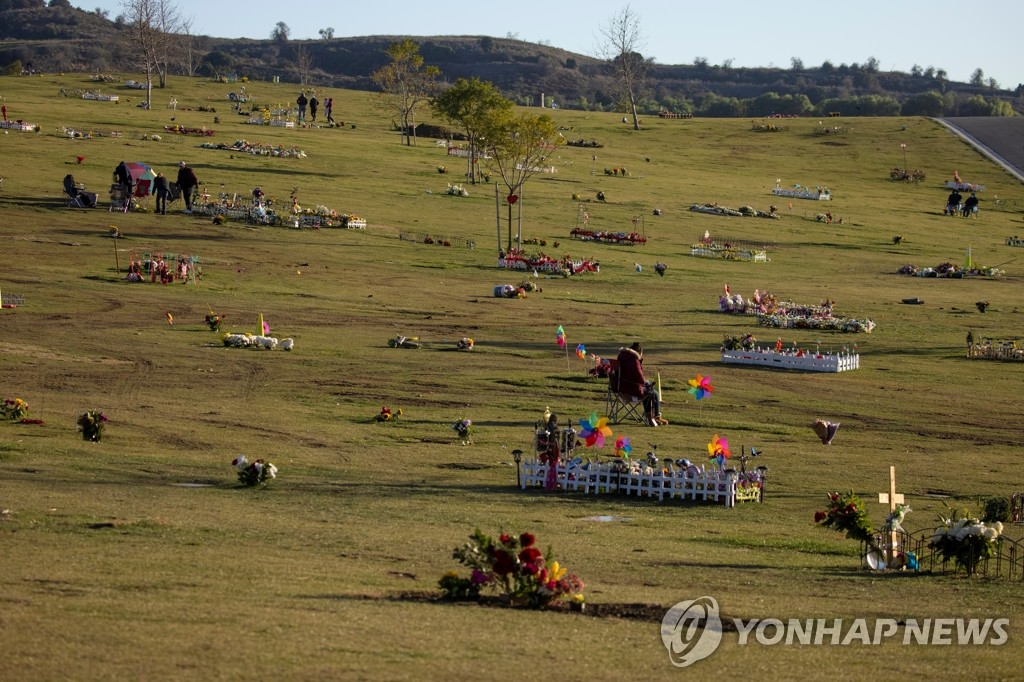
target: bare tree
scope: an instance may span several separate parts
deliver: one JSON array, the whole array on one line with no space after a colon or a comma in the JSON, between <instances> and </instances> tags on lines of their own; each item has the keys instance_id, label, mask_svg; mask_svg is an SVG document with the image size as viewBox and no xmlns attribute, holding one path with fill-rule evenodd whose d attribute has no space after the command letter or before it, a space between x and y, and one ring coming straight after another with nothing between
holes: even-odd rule
<instances>
[{"instance_id":1,"label":"bare tree","mask_svg":"<svg viewBox=\"0 0 1024 682\"><path fill-rule=\"evenodd\" d=\"M151 109L153 77L155 73L162 73L161 66L166 64L173 39L167 29L174 28L180 20L169 0L123 0L123 30L124 50L135 66L145 73L146 81L146 107ZM160 85L164 85L163 76Z\"/></svg>"},{"instance_id":2,"label":"bare tree","mask_svg":"<svg viewBox=\"0 0 1024 682\"><path fill-rule=\"evenodd\" d=\"M330 40L334 37L335 29L332 27L326 27L319 30L320 37L324 40Z\"/></svg>"},{"instance_id":3,"label":"bare tree","mask_svg":"<svg viewBox=\"0 0 1024 682\"><path fill-rule=\"evenodd\" d=\"M190 18L182 23L181 40L182 44L180 58L181 67L184 73L189 76L195 76L206 53L204 47L205 38L201 36L197 36L192 33L193 20Z\"/></svg>"},{"instance_id":4,"label":"bare tree","mask_svg":"<svg viewBox=\"0 0 1024 682\"><path fill-rule=\"evenodd\" d=\"M383 99L388 108L397 113L401 120L402 138L411 146L415 137L415 111L418 106L430 99L437 91L440 69L435 66L424 66L424 59L419 53L419 47L411 38L391 44L386 53L392 61L374 72L371 77L381 90Z\"/></svg>"},{"instance_id":5,"label":"bare tree","mask_svg":"<svg viewBox=\"0 0 1024 682\"><path fill-rule=\"evenodd\" d=\"M634 130L640 130L637 105L644 87L649 64L638 51L642 46L643 37L641 32L639 16L627 4L621 11L610 18L607 24L599 28L605 42L599 47L599 55L608 62L616 76L621 93L632 119Z\"/></svg>"},{"instance_id":6,"label":"bare tree","mask_svg":"<svg viewBox=\"0 0 1024 682\"><path fill-rule=\"evenodd\" d=\"M305 86L310 84L312 80L313 63L313 59L312 55L305 45L299 44L295 51L295 69L301 86Z\"/></svg>"},{"instance_id":7,"label":"bare tree","mask_svg":"<svg viewBox=\"0 0 1024 682\"><path fill-rule=\"evenodd\" d=\"M182 18L178 9L170 0L150 0L156 4L156 13L157 27L161 36L161 47L157 63L157 72L160 89L166 87L167 72L169 64L180 61L180 56L185 47L185 42L182 37L186 30L185 22Z\"/></svg>"}]
</instances>

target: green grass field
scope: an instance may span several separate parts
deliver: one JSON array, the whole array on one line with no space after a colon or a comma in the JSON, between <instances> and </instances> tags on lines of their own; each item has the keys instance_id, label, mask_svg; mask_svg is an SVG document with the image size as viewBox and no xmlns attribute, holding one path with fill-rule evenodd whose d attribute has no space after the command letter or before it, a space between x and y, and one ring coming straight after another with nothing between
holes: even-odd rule
<instances>
[{"instance_id":1,"label":"green grass field","mask_svg":"<svg viewBox=\"0 0 1024 682\"><path fill-rule=\"evenodd\" d=\"M0 79L9 117L37 123L40 131L0 134L0 291L24 296L24 304L0 313L0 399L24 398L42 425L0 424L0 677L9 680L88 679L507 679L549 670L560 679L675 678L689 673L791 679L892 675L939 679L1019 677L1021 582L865 571L854 542L812 523L830 490L855 490L881 526L890 464L913 510L904 525L911 530L934 526L946 502L980 511L984 498L1018 492L1024 365L965 359L965 335L1011 340L1021 333L1024 251L1003 244L1023 232L1024 187L934 121L923 119L841 119L845 134L818 136L819 120L786 120L778 133L754 133L748 120L646 120L636 133L615 114L551 111L567 138L597 138L603 149L560 148L552 161L558 173L538 176L523 191L523 238L561 242L546 252L599 259L601 273L537 281L544 289L518 301L492 298L494 285L521 282L525 274L498 270L493 186L469 186L468 198L445 195L464 167L430 139L405 147L369 93L333 91L338 128L283 129L251 126L230 110L232 85L175 78L144 112L137 92L102 85L120 104L60 96L60 89L96 89L82 74ZM530 531L586 582L588 603L664 605L711 594L730 618L1010 618L1010 641L1004 646L739 646L732 632L715 655L682 672L668 662L657 622L433 603L400 595L433 591L441 574L456 567L450 553L473 529ZM668 428L616 427L640 454L656 443L659 455L700 460L713 433L764 450L770 476L765 504L726 508L517 490L511 450L531 448L533 427L546 407L575 422L604 407L604 385L555 345L556 326L603 357L636 338L645 344L647 369L662 375ZM259 228L179 213L109 213L105 200L113 168L120 160L147 162L172 177L179 159L190 163L209 192L247 195L256 184L280 204L322 205L368 219L367 230ZM724 284L748 298L756 287L801 304L833 299L838 312L878 324L872 335L757 328L755 319L716 312ZM750 332L764 342L836 349L857 345L862 369L838 374L789 373L719 363L721 338ZM195 284L130 284L122 281L129 260L147 253L197 254L204 276ZM767 264L691 258L688 248L705 233L778 244ZM295 338L292 353L227 349L202 321L211 308L225 316L225 330L255 332L261 312L275 336ZM609 202L587 204L592 228L628 231L636 215L649 241L636 249L571 240L580 203L600 190ZM895 274L903 264L961 263L969 246L975 263L1005 268L1003 279L924 279ZM986 187L977 219L945 218L943 183L954 171ZM273 460L280 475L263 489L240 488L229 462L240 453ZM307 159L282 159L198 148L202 142L239 140L300 147ZM690 204L779 206L780 221L691 214ZM67 172L101 195L98 210L69 210L60 193ZM831 188L832 202L778 199L770 194L776 181ZM95 407L111 419L100 443L82 442L74 420ZM291 103L295 87L249 82L257 103ZM716 393L699 406L684 390L695 374L711 375ZM824 448L809 427L817 417L843 423L833 445ZM919 185L890 182L907 144L906 165L928 173ZM215 129L212 139L164 133L172 115L180 125ZM461 447L449 424L464 417L475 422L474 444ZM475 249L422 244L425 235L474 241ZM382 405L404 409L397 424L373 422ZM395 335L420 336L420 350L388 348ZM96 132L104 136L71 140L62 128ZM469 354L452 351L461 336L477 341ZM844 222L823 225L814 216L827 210ZM588 521L597 514L626 518L613 524ZM628 177L605 176L610 167L627 167Z\"/></svg>"}]
</instances>

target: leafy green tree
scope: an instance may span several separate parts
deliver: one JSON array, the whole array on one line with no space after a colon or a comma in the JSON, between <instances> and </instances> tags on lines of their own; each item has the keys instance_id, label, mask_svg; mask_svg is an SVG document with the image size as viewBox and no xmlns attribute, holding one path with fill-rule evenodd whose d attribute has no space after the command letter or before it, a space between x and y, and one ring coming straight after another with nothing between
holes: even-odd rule
<instances>
[{"instance_id":1,"label":"leafy green tree","mask_svg":"<svg viewBox=\"0 0 1024 682\"><path fill-rule=\"evenodd\" d=\"M516 241L521 246L522 206L521 198L523 186L530 178L543 171L549 157L563 141L553 120L546 114L521 113L517 115L511 108L496 108L484 119L483 136L489 157L487 164L501 179L507 191L508 217L508 249L512 249L513 208L518 201L519 217Z\"/></svg>"},{"instance_id":2,"label":"leafy green tree","mask_svg":"<svg viewBox=\"0 0 1024 682\"><path fill-rule=\"evenodd\" d=\"M290 27L283 21L279 21L274 27L271 32L270 35L271 40L281 43L285 43L289 40L291 33Z\"/></svg>"},{"instance_id":3,"label":"leafy green tree","mask_svg":"<svg viewBox=\"0 0 1024 682\"><path fill-rule=\"evenodd\" d=\"M979 86L983 85L984 81L984 71L980 68L976 68L972 73L969 81L971 85Z\"/></svg>"},{"instance_id":4,"label":"leafy green tree","mask_svg":"<svg viewBox=\"0 0 1024 682\"><path fill-rule=\"evenodd\" d=\"M408 146L414 144L415 134L415 110L437 91L440 72L437 66L425 66L417 44L410 38L391 44L385 52L392 61L373 73L371 77L381 90L385 105L397 114L401 122L402 137Z\"/></svg>"},{"instance_id":5,"label":"leafy green tree","mask_svg":"<svg viewBox=\"0 0 1024 682\"><path fill-rule=\"evenodd\" d=\"M943 115L945 108L945 103L942 94L936 91L931 91L911 96L902 103L900 114L906 116L924 116L937 117Z\"/></svg>"},{"instance_id":6,"label":"leafy green tree","mask_svg":"<svg viewBox=\"0 0 1024 682\"><path fill-rule=\"evenodd\" d=\"M497 87L489 81L482 81L478 78L466 79L460 78L449 88L433 99L430 105L435 114L447 122L461 126L469 139L470 154L468 175L472 184L476 184L479 173L477 156L480 141L486 128L493 127L493 122L500 113L511 111L514 105L511 101L503 97Z\"/></svg>"}]
</instances>

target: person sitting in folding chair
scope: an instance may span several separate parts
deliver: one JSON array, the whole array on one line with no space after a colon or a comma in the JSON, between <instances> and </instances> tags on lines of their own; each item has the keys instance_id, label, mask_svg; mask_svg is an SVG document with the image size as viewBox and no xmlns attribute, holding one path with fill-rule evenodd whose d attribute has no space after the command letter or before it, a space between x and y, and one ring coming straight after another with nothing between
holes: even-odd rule
<instances>
[{"instance_id":1,"label":"person sitting in folding chair","mask_svg":"<svg viewBox=\"0 0 1024 682\"><path fill-rule=\"evenodd\" d=\"M67 174L63 180L64 191L68 198L68 206L76 208L93 208L96 204L96 198L95 194L87 192L84 187L79 185L71 174Z\"/></svg>"},{"instance_id":2,"label":"person sitting in folding chair","mask_svg":"<svg viewBox=\"0 0 1024 682\"><path fill-rule=\"evenodd\" d=\"M627 348L620 349L617 357L618 391L622 394L641 399L644 406L644 423L650 426L668 425L668 421L661 416L660 403L660 397L655 387L645 378L643 370L643 351L640 342L635 342Z\"/></svg>"}]
</instances>

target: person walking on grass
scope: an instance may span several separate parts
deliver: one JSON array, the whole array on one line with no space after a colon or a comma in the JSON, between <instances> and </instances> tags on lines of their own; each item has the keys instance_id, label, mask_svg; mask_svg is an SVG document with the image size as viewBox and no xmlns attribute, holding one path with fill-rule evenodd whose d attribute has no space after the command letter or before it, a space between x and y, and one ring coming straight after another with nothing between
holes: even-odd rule
<instances>
[{"instance_id":1,"label":"person walking on grass","mask_svg":"<svg viewBox=\"0 0 1024 682\"><path fill-rule=\"evenodd\" d=\"M184 161L180 161L177 179L177 183L185 200L186 207L183 213L188 214L192 214L192 198L194 190L198 187L199 181L193 169L187 165Z\"/></svg>"},{"instance_id":2,"label":"person walking on grass","mask_svg":"<svg viewBox=\"0 0 1024 682\"><path fill-rule=\"evenodd\" d=\"M333 125L335 122L333 118L333 97L329 97L325 102L324 111L326 118L327 122Z\"/></svg>"},{"instance_id":3,"label":"person walking on grass","mask_svg":"<svg viewBox=\"0 0 1024 682\"><path fill-rule=\"evenodd\" d=\"M319 101L314 93L310 98L308 102L312 121L315 122L318 108L319 104Z\"/></svg>"}]
</instances>

